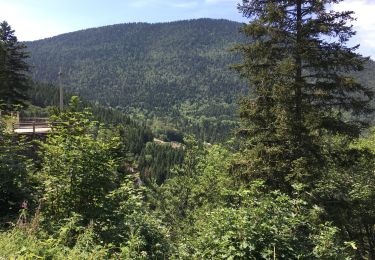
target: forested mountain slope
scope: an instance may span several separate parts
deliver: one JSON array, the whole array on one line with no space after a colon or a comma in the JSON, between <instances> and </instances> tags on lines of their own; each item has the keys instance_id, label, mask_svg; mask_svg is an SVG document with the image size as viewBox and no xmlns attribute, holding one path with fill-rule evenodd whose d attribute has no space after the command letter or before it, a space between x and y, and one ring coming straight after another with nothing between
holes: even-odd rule
<instances>
[{"instance_id":1,"label":"forested mountain slope","mask_svg":"<svg viewBox=\"0 0 375 260\"><path fill-rule=\"evenodd\" d=\"M229 65L235 62L235 54L228 51L232 46L240 40L239 28L241 24L224 20L200 19L196 20L157 24L140 23L115 25L85 30L66 34L47 39L27 43L31 56L30 63L34 66L33 75L35 79L41 81L56 82L60 65L65 73L63 81L71 91L80 93L84 97L97 100L104 104L115 106L153 109L169 110L171 106L188 100L194 102L199 100L216 99L230 103L235 101L241 89L241 85L235 74L228 69Z\"/></svg>"}]
</instances>

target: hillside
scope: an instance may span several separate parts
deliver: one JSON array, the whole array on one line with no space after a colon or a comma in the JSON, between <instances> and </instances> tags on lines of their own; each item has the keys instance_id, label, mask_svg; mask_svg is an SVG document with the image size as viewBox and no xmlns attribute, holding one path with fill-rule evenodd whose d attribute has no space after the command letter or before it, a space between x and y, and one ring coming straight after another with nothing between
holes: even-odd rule
<instances>
[{"instance_id":1,"label":"hillside","mask_svg":"<svg viewBox=\"0 0 375 260\"><path fill-rule=\"evenodd\" d=\"M131 106L149 108L160 107L165 108L184 100L201 100L207 98L220 98L230 102L234 100L233 94L238 92L240 85L235 74L228 70L228 66L235 61L235 55L227 51L241 39L238 30L241 24L224 20L200 19L196 20L157 24L148 24L144 23L115 25L85 30L66 34L43 40L27 43L32 56L30 62L34 67L34 79L51 82L56 82L59 68L61 65L65 73L64 82L70 90L78 92L85 96L113 106Z\"/></svg>"},{"instance_id":2,"label":"hillside","mask_svg":"<svg viewBox=\"0 0 375 260\"><path fill-rule=\"evenodd\" d=\"M242 24L225 20L199 19L194 20L155 24L139 23L114 25L73 32L42 40L26 43L31 54L30 63L33 67L34 80L55 83L60 65L64 72L63 83L69 92L76 93L89 100L96 101L105 106L118 107L134 117L151 120L156 127L163 127L167 121L172 127L193 133L209 141L220 139L236 125L235 114L238 97L247 91L246 83L240 81L237 74L228 68L240 58L228 50L243 39L238 31ZM367 71L358 75L367 83L375 86L373 78L375 67L372 62Z\"/></svg>"}]
</instances>

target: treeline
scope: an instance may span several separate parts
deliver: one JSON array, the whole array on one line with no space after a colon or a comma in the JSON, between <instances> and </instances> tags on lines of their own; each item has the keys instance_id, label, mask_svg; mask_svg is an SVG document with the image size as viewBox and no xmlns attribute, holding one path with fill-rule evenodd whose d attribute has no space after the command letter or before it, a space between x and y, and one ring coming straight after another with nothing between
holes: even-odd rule
<instances>
[{"instance_id":1,"label":"treeline","mask_svg":"<svg viewBox=\"0 0 375 260\"><path fill-rule=\"evenodd\" d=\"M31 106L21 112L21 116L30 117L37 117L41 115L47 115L51 110L56 109L59 105L59 89L55 85L47 83L43 83L30 81L31 86L28 92L29 97ZM89 106L91 110L96 119L101 122L107 124L134 124L129 116L125 115L122 111L108 107L103 106L96 103L83 100L79 102L81 110ZM66 106L69 102L73 95L71 92L64 90L64 102Z\"/></svg>"},{"instance_id":2,"label":"treeline","mask_svg":"<svg viewBox=\"0 0 375 260\"><path fill-rule=\"evenodd\" d=\"M90 107L94 115L98 121L108 124L122 124L120 123L133 124L136 122L141 122L151 128L156 136L166 141L176 141L181 142L183 134L191 134L201 141L216 142L220 142L228 138L233 131L233 129L239 125L237 121L231 114L235 114L236 106L221 103L217 101L207 100L201 105L194 103L187 102L179 105L179 108L173 109L171 115L166 115L156 118L154 114L140 109L133 109L128 112L118 107L114 108L102 105L98 102L83 100L81 103L82 107ZM27 110L23 110L21 115L25 117L37 117L41 116L48 117L48 107L59 107L59 90L57 86L51 83L30 82L31 86L28 93L31 105ZM64 90L64 99L66 103L73 95L69 90ZM181 137L167 137L173 133Z\"/></svg>"}]
</instances>

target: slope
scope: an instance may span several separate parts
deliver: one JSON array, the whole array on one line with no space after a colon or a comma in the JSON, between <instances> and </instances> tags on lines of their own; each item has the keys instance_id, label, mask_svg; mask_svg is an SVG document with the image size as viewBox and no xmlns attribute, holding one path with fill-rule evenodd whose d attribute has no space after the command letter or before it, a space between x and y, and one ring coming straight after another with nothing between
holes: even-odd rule
<instances>
[{"instance_id":1,"label":"slope","mask_svg":"<svg viewBox=\"0 0 375 260\"><path fill-rule=\"evenodd\" d=\"M235 74L229 71L228 66L235 61L235 55L227 50L241 39L238 30L241 24L224 20L200 19L196 20L157 24L149 24L143 23L114 25L74 32L43 40L27 43L29 50L32 54L30 62L34 69L33 77L37 80L52 82L56 81L60 65L65 72L64 83L70 91L78 92L85 97L98 100L102 103L112 106L127 107L131 106L152 109L158 108L167 109L183 100L190 100L194 101L210 98L224 99L230 103L236 98L232 95L239 92L239 82Z\"/></svg>"}]
</instances>

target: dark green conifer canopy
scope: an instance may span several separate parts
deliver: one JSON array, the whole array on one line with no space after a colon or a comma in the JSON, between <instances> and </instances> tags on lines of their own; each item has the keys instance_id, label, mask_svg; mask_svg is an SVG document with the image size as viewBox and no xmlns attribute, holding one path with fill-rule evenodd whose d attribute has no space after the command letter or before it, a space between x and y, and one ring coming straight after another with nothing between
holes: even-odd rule
<instances>
[{"instance_id":1,"label":"dark green conifer canopy","mask_svg":"<svg viewBox=\"0 0 375 260\"><path fill-rule=\"evenodd\" d=\"M323 153L323 136L332 135L358 136L364 124L358 115L370 113L368 102L372 95L371 91L355 81L349 72L362 70L364 63L367 59L356 53L358 46L349 46L348 41L355 33L352 28L353 12L335 12L333 6L342 1L334 0L243 0L238 9L251 21L243 27L243 33L251 39L248 43L239 45L237 49L243 54L243 62L235 67L251 84L253 97L243 99L241 105L241 117L244 125L240 132L248 137L245 146L249 156L249 161L243 164L248 178L260 177L265 179L276 188L289 189L291 183L297 182L311 185L325 165ZM356 121L352 115L356 115Z\"/></svg>"},{"instance_id":2,"label":"dark green conifer canopy","mask_svg":"<svg viewBox=\"0 0 375 260\"><path fill-rule=\"evenodd\" d=\"M29 88L29 82L27 74L29 71L29 67L25 59L29 57L25 50L26 46L18 42L17 38L14 34L14 31L6 21L3 21L0 25L0 108L4 110L13 110L15 106L19 105L24 106L27 99L27 91Z\"/></svg>"}]
</instances>

